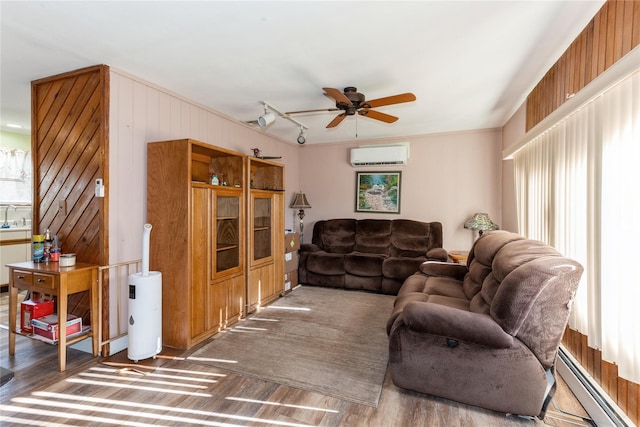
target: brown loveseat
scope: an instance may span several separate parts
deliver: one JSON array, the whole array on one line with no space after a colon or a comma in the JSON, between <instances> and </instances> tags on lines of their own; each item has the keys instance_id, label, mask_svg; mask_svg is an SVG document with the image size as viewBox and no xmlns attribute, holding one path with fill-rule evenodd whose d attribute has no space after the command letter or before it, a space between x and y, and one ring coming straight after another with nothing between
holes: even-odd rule
<instances>
[{"instance_id":1,"label":"brown loveseat","mask_svg":"<svg viewBox=\"0 0 640 427\"><path fill-rule=\"evenodd\" d=\"M312 243L301 245L298 271L300 283L314 285L381 292L395 295L406 278L416 272L424 261L431 260L447 261L447 252L442 247L442 225L438 222L424 222L402 219L391 220L373 219L332 219L315 222L313 232Z\"/></svg>"},{"instance_id":2,"label":"brown loveseat","mask_svg":"<svg viewBox=\"0 0 640 427\"><path fill-rule=\"evenodd\" d=\"M572 302L583 268L579 263L564 257L547 245L503 230L484 233L473 245L466 265L425 262L420 271L406 280L399 292L388 324L391 379L397 386L493 410L514 414L544 417L546 406L555 391L555 364L559 346L568 318Z\"/></svg>"}]
</instances>

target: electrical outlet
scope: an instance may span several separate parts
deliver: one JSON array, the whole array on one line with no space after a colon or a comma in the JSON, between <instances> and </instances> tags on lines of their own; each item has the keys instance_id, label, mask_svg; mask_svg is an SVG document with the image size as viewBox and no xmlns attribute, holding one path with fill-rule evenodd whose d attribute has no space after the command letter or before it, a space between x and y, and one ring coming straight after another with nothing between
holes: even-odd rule
<instances>
[{"instance_id":1,"label":"electrical outlet","mask_svg":"<svg viewBox=\"0 0 640 427\"><path fill-rule=\"evenodd\" d=\"M61 215L66 216L67 214L66 200L62 199L58 200L58 211Z\"/></svg>"}]
</instances>

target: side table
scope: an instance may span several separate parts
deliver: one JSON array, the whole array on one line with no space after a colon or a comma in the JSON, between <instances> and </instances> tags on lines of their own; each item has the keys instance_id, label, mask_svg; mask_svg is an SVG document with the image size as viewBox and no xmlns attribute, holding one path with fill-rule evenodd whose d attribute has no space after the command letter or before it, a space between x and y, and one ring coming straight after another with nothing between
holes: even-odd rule
<instances>
[{"instance_id":1,"label":"side table","mask_svg":"<svg viewBox=\"0 0 640 427\"><path fill-rule=\"evenodd\" d=\"M453 250L455 251L450 251L448 252L448 256L452 259L454 263L462 264L466 264L466 263L468 256L469 251Z\"/></svg>"},{"instance_id":2,"label":"side table","mask_svg":"<svg viewBox=\"0 0 640 427\"><path fill-rule=\"evenodd\" d=\"M58 343L58 367L61 372L66 369L66 347L88 337L92 338L92 353L95 358L98 354L98 341L97 330L99 309L98 304L98 265L80 263L69 267L60 267L58 262L41 263L23 262L12 264L7 264L9 271L9 355L15 355L15 340L17 334L28 336L17 329L17 299L19 290L27 290L58 297L59 338ZM66 337L67 299L68 295L84 291L88 291L90 296L90 311L91 329L70 339Z\"/></svg>"}]
</instances>

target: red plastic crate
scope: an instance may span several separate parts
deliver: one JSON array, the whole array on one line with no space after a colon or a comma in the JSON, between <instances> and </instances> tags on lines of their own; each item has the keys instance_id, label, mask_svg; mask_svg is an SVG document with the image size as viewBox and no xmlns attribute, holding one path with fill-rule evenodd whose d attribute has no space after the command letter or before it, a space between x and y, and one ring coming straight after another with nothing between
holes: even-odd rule
<instances>
[{"instance_id":1,"label":"red plastic crate","mask_svg":"<svg viewBox=\"0 0 640 427\"><path fill-rule=\"evenodd\" d=\"M40 299L38 300L26 300L21 303L21 307L20 328L23 333L33 333L32 320L49 315L54 313L54 300L46 300Z\"/></svg>"}]
</instances>

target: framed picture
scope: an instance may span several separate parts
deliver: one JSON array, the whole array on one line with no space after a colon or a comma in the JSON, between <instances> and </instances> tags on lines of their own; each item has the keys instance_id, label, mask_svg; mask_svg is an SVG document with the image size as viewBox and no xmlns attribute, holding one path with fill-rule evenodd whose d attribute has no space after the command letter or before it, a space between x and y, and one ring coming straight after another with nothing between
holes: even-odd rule
<instances>
[{"instance_id":1,"label":"framed picture","mask_svg":"<svg viewBox=\"0 0 640 427\"><path fill-rule=\"evenodd\" d=\"M401 186L401 171L395 172L356 172L356 212L389 213L400 214Z\"/></svg>"}]
</instances>

